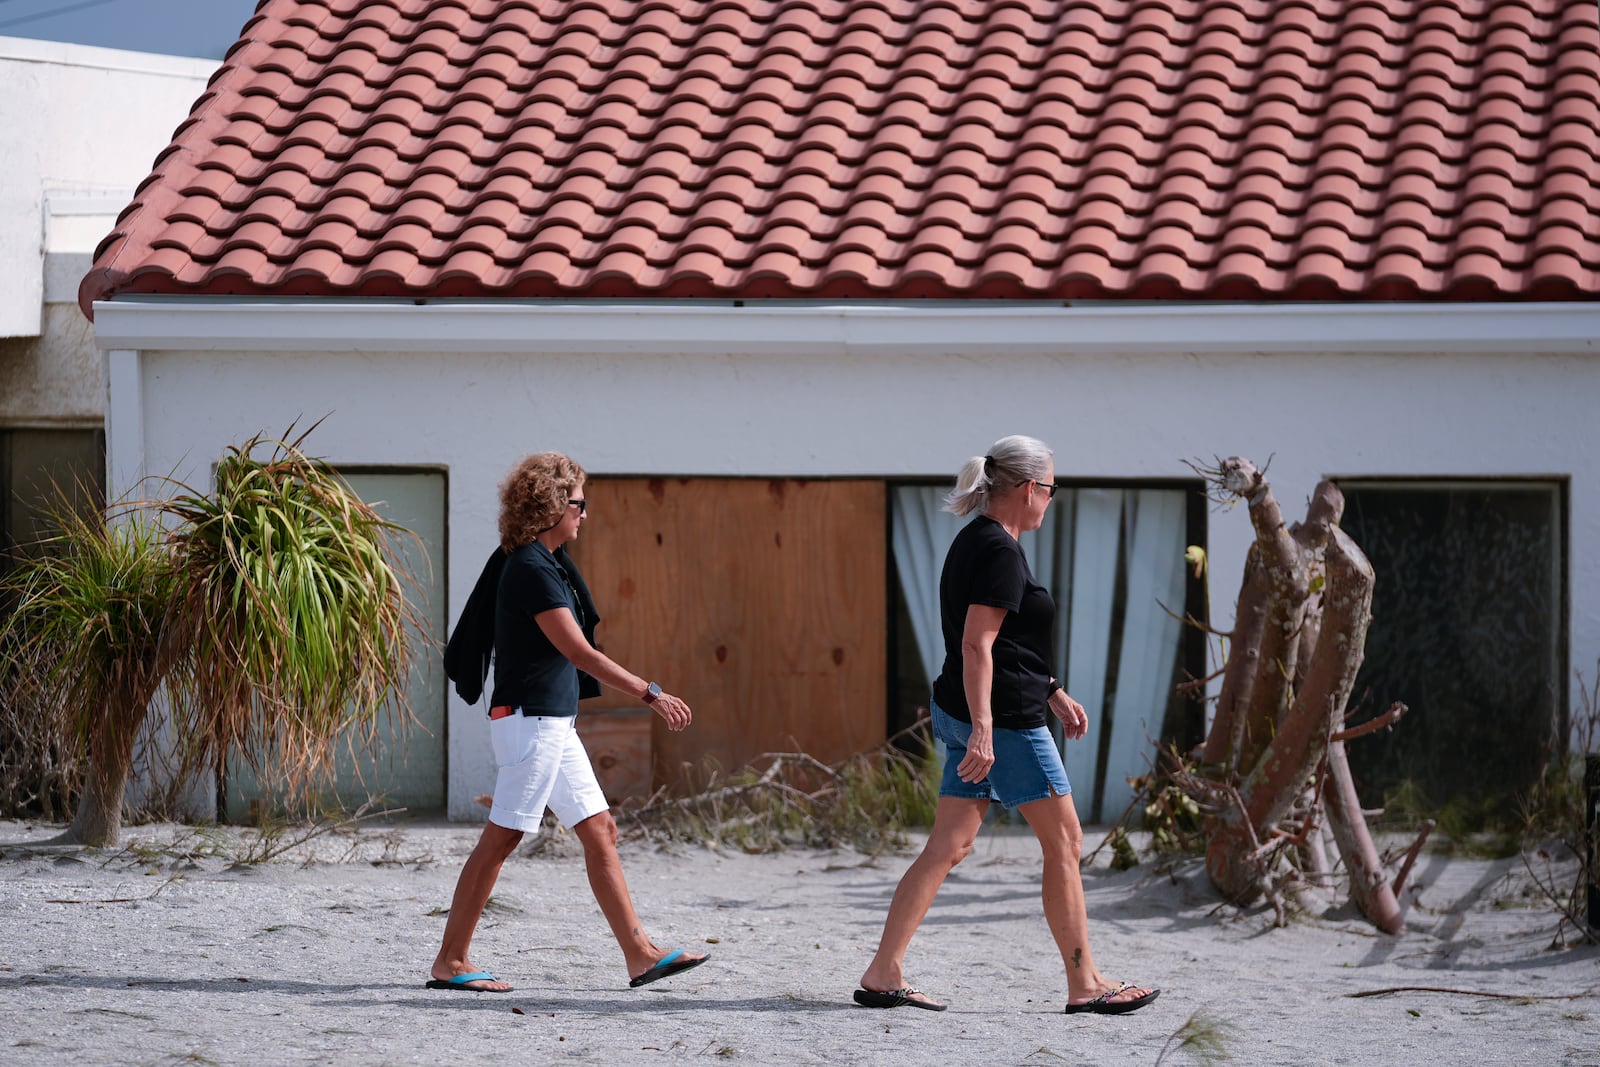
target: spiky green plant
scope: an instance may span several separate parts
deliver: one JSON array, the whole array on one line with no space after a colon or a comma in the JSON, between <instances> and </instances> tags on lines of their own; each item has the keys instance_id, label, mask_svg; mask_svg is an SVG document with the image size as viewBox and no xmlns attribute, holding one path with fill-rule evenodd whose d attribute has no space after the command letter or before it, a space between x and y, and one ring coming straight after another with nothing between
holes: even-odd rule
<instances>
[{"instance_id":1,"label":"spiky green plant","mask_svg":"<svg viewBox=\"0 0 1600 1067\"><path fill-rule=\"evenodd\" d=\"M14 610L0 619L0 678L5 679L7 705L64 716L63 730L78 754L87 756L90 768L67 839L102 845L115 840L134 743L156 692L174 666L165 649L165 617L175 589L175 576L161 530L147 513L127 509L108 524L99 513L87 515L64 505L53 516L58 533L43 544L43 551L6 576L0 597L14 602Z\"/></svg>"},{"instance_id":2,"label":"spiky green plant","mask_svg":"<svg viewBox=\"0 0 1600 1067\"><path fill-rule=\"evenodd\" d=\"M404 686L411 659L411 633L427 632L403 590L412 578L396 569L393 540L408 533L381 518L330 466L303 453L304 434L290 442L255 437L229 449L216 468L216 490L207 494L184 489L159 505L171 522L177 586L168 626L184 653L183 687L176 704L183 721L189 762L213 763L237 752L259 770L272 768L292 792L330 773L341 735L354 750L372 743L384 713L408 716Z\"/></svg>"},{"instance_id":3,"label":"spiky green plant","mask_svg":"<svg viewBox=\"0 0 1600 1067\"><path fill-rule=\"evenodd\" d=\"M301 451L305 433L291 442L258 436L229 449L217 466L215 492L205 494L170 481L171 499L120 505L108 521L61 508L59 536L5 579L0 601L15 600L16 608L0 620L0 668L9 707L61 709L88 755L91 774L66 838L96 845L115 843L135 739L159 691L170 720L174 780L238 754L260 771L270 768L289 793L300 793L332 772L340 736L355 751L371 745L384 713L409 717L403 682L410 667L412 635L428 632L403 590L413 578L396 568L393 540L408 533L384 520L329 467Z\"/></svg>"}]
</instances>

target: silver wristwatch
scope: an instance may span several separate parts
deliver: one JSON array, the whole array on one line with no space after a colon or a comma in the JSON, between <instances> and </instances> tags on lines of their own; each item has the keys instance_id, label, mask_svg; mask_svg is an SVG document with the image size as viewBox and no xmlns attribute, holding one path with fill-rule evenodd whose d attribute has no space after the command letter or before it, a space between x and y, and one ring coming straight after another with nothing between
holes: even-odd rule
<instances>
[{"instance_id":1,"label":"silver wristwatch","mask_svg":"<svg viewBox=\"0 0 1600 1067\"><path fill-rule=\"evenodd\" d=\"M662 695L662 690L659 684L653 681L648 683L646 690L642 697L643 702L648 705L652 704Z\"/></svg>"}]
</instances>

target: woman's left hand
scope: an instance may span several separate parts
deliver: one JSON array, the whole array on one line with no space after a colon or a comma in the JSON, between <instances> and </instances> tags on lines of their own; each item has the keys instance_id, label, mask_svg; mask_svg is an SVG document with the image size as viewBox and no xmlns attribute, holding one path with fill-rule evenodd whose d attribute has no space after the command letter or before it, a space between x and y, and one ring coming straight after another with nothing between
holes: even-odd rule
<instances>
[{"instance_id":1,"label":"woman's left hand","mask_svg":"<svg viewBox=\"0 0 1600 1067\"><path fill-rule=\"evenodd\" d=\"M649 705L652 710L663 718L671 731L680 731L691 725L692 715L690 708L683 700L669 693L663 692Z\"/></svg>"},{"instance_id":2,"label":"woman's left hand","mask_svg":"<svg viewBox=\"0 0 1600 1067\"><path fill-rule=\"evenodd\" d=\"M1056 689L1051 695L1048 702L1050 709L1063 723L1063 736L1070 740L1079 740L1087 734L1088 720L1084 707L1062 689Z\"/></svg>"}]
</instances>

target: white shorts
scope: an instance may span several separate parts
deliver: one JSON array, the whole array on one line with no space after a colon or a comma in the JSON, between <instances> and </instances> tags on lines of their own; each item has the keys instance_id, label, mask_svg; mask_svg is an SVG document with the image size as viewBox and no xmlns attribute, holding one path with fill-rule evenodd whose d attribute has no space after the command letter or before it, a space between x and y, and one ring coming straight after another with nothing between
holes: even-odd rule
<instances>
[{"instance_id":1,"label":"white shorts","mask_svg":"<svg viewBox=\"0 0 1600 1067\"><path fill-rule=\"evenodd\" d=\"M504 828L526 832L539 830L547 806L569 828L610 808L576 729L576 717L535 717L514 713L489 722L494 756L499 767L489 820Z\"/></svg>"}]
</instances>

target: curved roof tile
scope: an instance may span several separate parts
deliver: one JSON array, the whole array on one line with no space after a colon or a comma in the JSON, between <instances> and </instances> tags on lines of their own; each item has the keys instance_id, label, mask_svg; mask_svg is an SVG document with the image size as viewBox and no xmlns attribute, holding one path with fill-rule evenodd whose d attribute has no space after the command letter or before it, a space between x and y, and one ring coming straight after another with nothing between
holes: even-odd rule
<instances>
[{"instance_id":1,"label":"curved roof tile","mask_svg":"<svg viewBox=\"0 0 1600 1067\"><path fill-rule=\"evenodd\" d=\"M1595 299L1600 286L1600 0L1489 0L1380 4L1362 0L766 0L265 0L96 257L79 291L82 307L120 292L420 296L1279 299Z\"/></svg>"}]
</instances>

